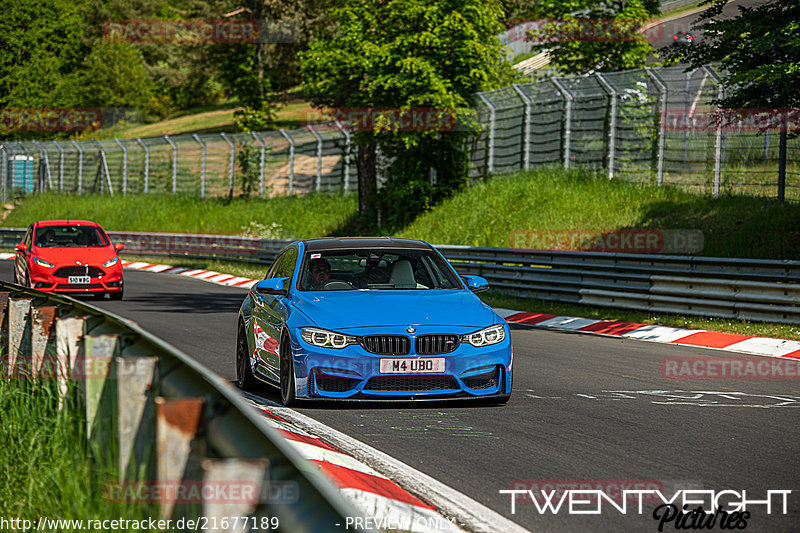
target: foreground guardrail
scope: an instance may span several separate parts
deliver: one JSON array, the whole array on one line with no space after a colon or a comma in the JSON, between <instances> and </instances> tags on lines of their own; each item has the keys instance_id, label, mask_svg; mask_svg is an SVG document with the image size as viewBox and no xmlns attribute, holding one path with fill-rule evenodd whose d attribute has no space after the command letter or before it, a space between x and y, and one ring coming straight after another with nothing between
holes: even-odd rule
<instances>
[{"instance_id":1,"label":"foreground guardrail","mask_svg":"<svg viewBox=\"0 0 800 533\"><path fill-rule=\"evenodd\" d=\"M124 499L131 488L135 499L156 487L161 495L157 502L163 519L204 519L204 530L244 531L242 517L249 517L246 525L259 524L261 529L295 532L341 531L346 517L357 513L329 482L311 469L303 458L240 396L236 389L185 354L127 320L80 301L0 282L0 319L2 323L2 375L4 379L58 379L60 394L68 394L67 380L75 380L95 461L116 466L120 482L108 497ZM188 502L180 498L181 490L185 493L197 492L201 501ZM221 500L220 489L232 495Z\"/></svg>"},{"instance_id":2,"label":"foreground guardrail","mask_svg":"<svg viewBox=\"0 0 800 533\"><path fill-rule=\"evenodd\" d=\"M488 279L497 292L521 297L625 309L645 310L654 312L800 324L800 261L721 258L672 255L558 251L440 245L438 249L449 259L460 273L480 275ZM108 232L112 239L126 243L126 252L156 255L215 258L268 264L291 239L277 240L212 235L154 234L131 232ZM0 239L6 249L21 241L24 230L0 228Z\"/></svg>"}]
</instances>

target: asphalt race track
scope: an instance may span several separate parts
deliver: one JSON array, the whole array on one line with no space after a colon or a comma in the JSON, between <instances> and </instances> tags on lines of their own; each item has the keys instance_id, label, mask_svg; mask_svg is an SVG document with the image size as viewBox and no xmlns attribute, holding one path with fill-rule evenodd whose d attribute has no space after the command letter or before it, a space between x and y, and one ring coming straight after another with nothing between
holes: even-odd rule
<instances>
[{"instance_id":1,"label":"asphalt race track","mask_svg":"<svg viewBox=\"0 0 800 533\"><path fill-rule=\"evenodd\" d=\"M515 358L514 395L505 407L466 404L317 404L300 406L300 412L391 455L534 531L658 531L658 521L651 516L657 504L645 500L641 516L632 502L624 514L606 502L600 515L570 515L566 502L557 513L540 513L530 500L516 499L516 514L511 514L511 496L498 491L515 488L549 488L556 483L580 483L583 488L601 489L612 498L619 488L639 489L658 488L669 498L676 489L747 490L747 500L765 500L768 491L789 490L786 516L780 498L775 494L770 515L763 504L751 506L746 531L791 531L800 529L800 409L800 384L796 372L793 379L733 381L698 381L661 378L660 363L664 357L721 356L740 357L732 354L631 340L513 327L512 332ZM126 295L121 303L107 300L88 302L128 318L192 356L223 377L233 380L236 313L246 291L173 275L126 271ZM1 279L12 280L12 263L6 260L0 267ZM663 531L676 531L675 521L665 524ZM741 501L741 496L728 496L723 502ZM277 394L265 392L265 397L277 401ZM718 521L712 530L722 529Z\"/></svg>"}]
</instances>

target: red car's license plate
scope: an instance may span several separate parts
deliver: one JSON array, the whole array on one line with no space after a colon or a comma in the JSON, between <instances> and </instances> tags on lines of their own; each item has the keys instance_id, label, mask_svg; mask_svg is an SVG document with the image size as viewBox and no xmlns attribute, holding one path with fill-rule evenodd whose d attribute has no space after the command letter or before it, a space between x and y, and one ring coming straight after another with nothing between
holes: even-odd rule
<instances>
[{"instance_id":1,"label":"red car's license plate","mask_svg":"<svg viewBox=\"0 0 800 533\"><path fill-rule=\"evenodd\" d=\"M90 276L69 276L68 279L68 283L71 284L88 284L92 281L91 280Z\"/></svg>"}]
</instances>

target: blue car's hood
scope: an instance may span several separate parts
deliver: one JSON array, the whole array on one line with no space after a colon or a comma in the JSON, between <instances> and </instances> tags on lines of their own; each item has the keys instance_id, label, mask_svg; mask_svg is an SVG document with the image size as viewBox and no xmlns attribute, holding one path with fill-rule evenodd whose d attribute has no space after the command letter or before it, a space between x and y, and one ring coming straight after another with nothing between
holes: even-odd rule
<instances>
[{"instance_id":1,"label":"blue car's hood","mask_svg":"<svg viewBox=\"0 0 800 533\"><path fill-rule=\"evenodd\" d=\"M298 292L294 297L294 305L311 319L318 327L337 330L367 326L452 325L478 327L483 327L493 324L495 314L481 302L477 296L464 290L378 290L364 291Z\"/></svg>"}]
</instances>

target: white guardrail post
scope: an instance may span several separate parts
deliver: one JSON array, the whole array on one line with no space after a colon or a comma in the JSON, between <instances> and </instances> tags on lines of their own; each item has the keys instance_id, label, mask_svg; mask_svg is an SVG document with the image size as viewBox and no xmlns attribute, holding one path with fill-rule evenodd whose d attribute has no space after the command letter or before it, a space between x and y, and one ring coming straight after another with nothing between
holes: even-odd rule
<instances>
[{"instance_id":1,"label":"white guardrail post","mask_svg":"<svg viewBox=\"0 0 800 533\"><path fill-rule=\"evenodd\" d=\"M317 142L317 167L315 189L318 193L321 189L321 173L323 153L323 140L320 134L314 130L314 129L311 125L307 125L306 127L308 131L312 133L315 138Z\"/></svg>"},{"instance_id":2,"label":"white guardrail post","mask_svg":"<svg viewBox=\"0 0 800 533\"><path fill-rule=\"evenodd\" d=\"M59 152L59 191L63 193L64 185L64 166L65 162L64 151L60 144L59 144L57 140L53 141Z\"/></svg>"}]
</instances>

